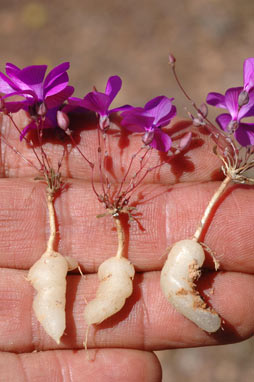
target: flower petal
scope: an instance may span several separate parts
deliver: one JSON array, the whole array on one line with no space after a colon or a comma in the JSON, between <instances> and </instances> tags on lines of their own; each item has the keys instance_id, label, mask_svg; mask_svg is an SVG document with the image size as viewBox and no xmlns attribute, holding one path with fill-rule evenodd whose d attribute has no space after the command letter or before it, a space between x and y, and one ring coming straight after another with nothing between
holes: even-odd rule
<instances>
[{"instance_id":1,"label":"flower petal","mask_svg":"<svg viewBox=\"0 0 254 382\"><path fill-rule=\"evenodd\" d=\"M213 106L221 108L226 108L225 100L225 96L219 93L213 92L212 92L208 94L206 99L206 103Z\"/></svg>"},{"instance_id":2,"label":"flower petal","mask_svg":"<svg viewBox=\"0 0 254 382\"><path fill-rule=\"evenodd\" d=\"M82 104L83 99L76 97L70 97L68 100L69 104L72 105L76 106L80 106L81 102Z\"/></svg>"},{"instance_id":3,"label":"flower petal","mask_svg":"<svg viewBox=\"0 0 254 382\"><path fill-rule=\"evenodd\" d=\"M14 90L18 90L18 88L7 76L0 72L0 92L4 94L12 93Z\"/></svg>"},{"instance_id":4,"label":"flower petal","mask_svg":"<svg viewBox=\"0 0 254 382\"><path fill-rule=\"evenodd\" d=\"M45 103L48 109L50 109L59 106L68 98L73 94L74 90L75 89L71 86L67 86L61 91L51 96L47 96L45 99Z\"/></svg>"},{"instance_id":5,"label":"flower petal","mask_svg":"<svg viewBox=\"0 0 254 382\"><path fill-rule=\"evenodd\" d=\"M155 118L145 115L144 116L144 112L143 108L134 108L126 111L120 114L123 118L121 121L121 126L122 126L129 130L133 132L143 132L151 127L153 123L154 119Z\"/></svg>"},{"instance_id":6,"label":"flower petal","mask_svg":"<svg viewBox=\"0 0 254 382\"><path fill-rule=\"evenodd\" d=\"M240 144L242 146L254 145L254 125L253 123L247 124L249 123L240 123L235 133L235 136L237 140Z\"/></svg>"},{"instance_id":7,"label":"flower petal","mask_svg":"<svg viewBox=\"0 0 254 382\"><path fill-rule=\"evenodd\" d=\"M105 93L109 98L109 103L108 107L110 105L120 90L122 85L122 81L120 77L118 76L112 76L108 79L105 91Z\"/></svg>"},{"instance_id":8,"label":"flower petal","mask_svg":"<svg viewBox=\"0 0 254 382\"><path fill-rule=\"evenodd\" d=\"M43 87L42 85L45 74L47 67L46 65L32 65L34 66L30 66L26 67L18 72L14 75L14 72L12 78L15 83L21 90L32 89L36 94L39 100L42 100L43 94Z\"/></svg>"},{"instance_id":9,"label":"flower petal","mask_svg":"<svg viewBox=\"0 0 254 382\"><path fill-rule=\"evenodd\" d=\"M254 84L254 58L246 58L243 65L243 74L244 86L244 90L246 90L248 92L253 88Z\"/></svg>"},{"instance_id":10,"label":"flower petal","mask_svg":"<svg viewBox=\"0 0 254 382\"><path fill-rule=\"evenodd\" d=\"M38 128L37 127L37 126L35 122L33 121L25 127L22 131L20 135L20 141L22 141L25 136L30 130Z\"/></svg>"},{"instance_id":11,"label":"flower petal","mask_svg":"<svg viewBox=\"0 0 254 382\"><path fill-rule=\"evenodd\" d=\"M2 97L4 104L5 109L10 113L11 112L13 113L18 111L21 109L27 110L28 106L33 103L33 99L32 97L28 98L26 98L26 94L23 93L33 93L30 91L25 91L27 92L21 91L15 91L17 92L10 93ZM12 97L18 98L15 96L19 96L24 98L26 99L16 100L14 101L10 100L10 101L8 100Z\"/></svg>"},{"instance_id":12,"label":"flower petal","mask_svg":"<svg viewBox=\"0 0 254 382\"><path fill-rule=\"evenodd\" d=\"M33 65L24 68L18 72L16 78L18 78L25 83L32 86L36 86L41 84L42 83L47 69L47 65Z\"/></svg>"},{"instance_id":13,"label":"flower petal","mask_svg":"<svg viewBox=\"0 0 254 382\"><path fill-rule=\"evenodd\" d=\"M44 84L44 88L50 87L51 89L52 84L55 80L69 69L70 65L70 63L69 62L65 62L61 64L52 69L48 74L45 79Z\"/></svg>"},{"instance_id":14,"label":"flower petal","mask_svg":"<svg viewBox=\"0 0 254 382\"><path fill-rule=\"evenodd\" d=\"M147 115L154 117L154 125L160 125L160 121L164 119L165 117L169 115L172 107L172 102L173 98L170 99L165 96L159 96L155 98L146 103L144 108L147 113Z\"/></svg>"},{"instance_id":15,"label":"flower petal","mask_svg":"<svg viewBox=\"0 0 254 382\"><path fill-rule=\"evenodd\" d=\"M11 93L6 94L3 98L7 98L18 95L23 97L28 98L27 96L29 96L29 101L31 97L32 98L35 98L37 100L36 94L31 90L17 90L19 91L15 91ZM31 101L30 104L32 103Z\"/></svg>"},{"instance_id":16,"label":"flower petal","mask_svg":"<svg viewBox=\"0 0 254 382\"><path fill-rule=\"evenodd\" d=\"M115 108L109 110L109 114L110 113L121 111L129 110L133 108L133 106L129 105L123 105L123 106Z\"/></svg>"},{"instance_id":17,"label":"flower petal","mask_svg":"<svg viewBox=\"0 0 254 382\"><path fill-rule=\"evenodd\" d=\"M219 125L221 129L227 132L228 132L228 126L232 119L230 115L231 114L223 114L219 115L216 119L216 121Z\"/></svg>"},{"instance_id":18,"label":"flower petal","mask_svg":"<svg viewBox=\"0 0 254 382\"><path fill-rule=\"evenodd\" d=\"M227 109L231 115L233 120L239 120L238 115L239 106L238 105L238 99L240 94L243 89L242 87L234 87L236 88L231 88L226 91L225 96L225 104Z\"/></svg>"},{"instance_id":19,"label":"flower petal","mask_svg":"<svg viewBox=\"0 0 254 382\"><path fill-rule=\"evenodd\" d=\"M55 95L56 94L60 92L64 89L65 89L68 84L69 80L67 73L66 72L56 78L55 80L51 82L51 85L46 88L44 86L44 92L43 96L44 98Z\"/></svg>"},{"instance_id":20,"label":"flower petal","mask_svg":"<svg viewBox=\"0 0 254 382\"><path fill-rule=\"evenodd\" d=\"M26 105L25 101L9 101L5 102L4 106L8 113L13 113L17 112L22 109L24 109Z\"/></svg>"},{"instance_id":21,"label":"flower petal","mask_svg":"<svg viewBox=\"0 0 254 382\"><path fill-rule=\"evenodd\" d=\"M172 107L170 111L166 116L161 119L160 118L159 125L161 127L163 127L169 124L173 117L175 117L177 110L175 106L173 104Z\"/></svg>"},{"instance_id":22,"label":"flower petal","mask_svg":"<svg viewBox=\"0 0 254 382\"><path fill-rule=\"evenodd\" d=\"M91 110L95 112L100 114L101 116L109 114L108 113L108 107L110 103L110 101L109 96L103 93L97 92L90 92L85 96L83 100L81 100L80 105L81 106L89 110Z\"/></svg>"},{"instance_id":23,"label":"flower petal","mask_svg":"<svg viewBox=\"0 0 254 382\"><path fill-rule=\"evenodd\" d=\"M21 69L14 65L15 64L10 63L6 63L5 70L6 70L6 74L11 78L13 77L16 78L17 74L19 73Z\"/></svg>"},{"instance_id":24,"label":"flower petal","mask_svg":"<svg viewBox=\"0 0 254 382\"><path fill-rule=\"evenodd\" d=\"M154 138L150 145L152 147L160 151L166 152L171 148L172 142L172 141L169 135L165 133L158 128L155 128L154 133Z\"/></svg>"}]
</instances>

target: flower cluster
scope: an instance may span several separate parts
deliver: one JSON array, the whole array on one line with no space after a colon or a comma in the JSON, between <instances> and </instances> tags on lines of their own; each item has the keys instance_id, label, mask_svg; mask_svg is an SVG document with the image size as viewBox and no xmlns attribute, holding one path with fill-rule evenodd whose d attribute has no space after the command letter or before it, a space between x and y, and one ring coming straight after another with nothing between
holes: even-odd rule
<instances>
[{"instance_id":1,"label":"flower cluster","mask_svg":"<svg viewBox=\"0 0 254 382\"><path fill-rule=\"evenodd\" d=\"M244 61L243 73L244 85L240 87L229 88L224 95L214 92L209 93L207 97L206 102L211 105L220 108L226 109L229 113L224 113L219 115L216 120L221 129L230 134L234 134L235 138L241 146L248 146L254 144L254 123L241 122L243 118L254 116L254 58L249 58Z\"/></svg>"},{"instance_id":2,"label":"flower cluster","mask_svg":"<svg viewBox=\"0 0 254 382\"><path fill-rule=\"evenodd\" d=\"M115 112L124 111L121 125L134 132L144 132L143 143L166 153L171 147L171 138L160 129L169 124L171 120L176 114L176 108L172 104L173 98L170 99L164 96L154 98L146 104L144 108L139 108L126 105L114 108L109 108L121 89L122 81L119 76L113 76L108 79L104 94L95 89L87 94L83 99L71 97L74 91L73 87L68 85L69 80L67 72L69 68L70 64L66 62L55 67L45 78L45 74L47 69L47 65L38 65L30 66L20 69L15 65L8 63L6 65L6 74L0 73L1 112L10 113L16 112L22 109L26 110L31 117L31 121L23 130L20 136L21 141L31 129L40 128L38 129L57 127L64 119L64 114L57 113L62 110L64 106L69 105L69 111L76 107L95 112L98 117L98 123L101 130L105 133L110 125L110 114ZM13 96L20 98L13 101Z\"/></svg>"},{"instance_id":3,"label":"flower cluster","mask_svg":"<svg viewBox=\"0 0 254 382\"><path fill-rule=\"evenodd\" d=\"M47 66L43 65L29 66L21 69L10 63L6 63L6 73L8 77L4 74L0 72L0 93L4 94L1 107L5 113L16 112L21 109L28 111L31 117L31 121L22 132L20 138L22 139L28 131L37 127L37 123L43 116L43 127L54 127L56 124L56 119L57 111L66 99L71 96L74 91L73 87L68 85L69 78L67 72L70 63L66 62L59 65L49 72L45 79ZM13 96L20 96L24 99L16 101L8 101Z\"/></svg>"},{"instance_id":4,"label":"flower cluster","mask_svg":"<svg viewBox=\"0 0 254 382\"><path fill-rule=\"evenodd\" d=\"M78 108L85 112L89 111L96 114L99 129L104 135L110 127L111 113L121 112L121 127L132 133L142 134L142 140L144 147L155 149L166 153L172 150L172 137L163 128L169 124L176 114L176 108L173 104L174 99L163 95L153 98L142 107L136 107L129 105L125 105L111 108L111 105L117 96L122 86L122 79L118 76L111 76L108 80L104 92L100 92L95 88L82 98L73 97L74 88L69 85L69 78L67 72L70 65L67 61L53 68L46 76L47 65L33 65L21 69L10 63L6 63L6 74L0 72L0 111L9 115L22 109L26 111L30 117L30 122L20 133L20 140L22 140L30 130L37 129L42 135L42 129L60 126L68 135L72 135L68 129L69 121L68 113ZM254 117L254 58L248 58L244 61L243 70L243 86L230 88L223 94L212 92L207 95L206 104L227 110L216 118L219 129L207 119L208 108L204 103L199 109L192 100L192 103L198 112L195 118L189 113L195 125L207 126L216 141L217 136L223 137L225 142L229 142L235 153L237 144L242 148L247 148L254 145L254 123L245 118ZM178 146L173 148L173 153L177 154L187 148L192 138L190 131L181 138ZM187 98L191 100L181 85L175 71L175 58L170 55L170 61L177 81Z\"/></svg>"}]
</instances>

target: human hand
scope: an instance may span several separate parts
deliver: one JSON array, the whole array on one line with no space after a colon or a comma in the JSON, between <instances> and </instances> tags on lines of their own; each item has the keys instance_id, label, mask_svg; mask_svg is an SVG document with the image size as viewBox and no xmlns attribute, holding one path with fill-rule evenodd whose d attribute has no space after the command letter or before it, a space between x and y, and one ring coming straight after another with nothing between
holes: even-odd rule
<instances>
[{"instance_id":1,"label":"human hand","mask_svg":"<svg viewBox=\"0 0 254 382\"><path fill-rule=\"evenodd\" d=\"M96 271L100 263L116 253L117 243L113 222L110 217L96 218L103 210L92 191L89 167L74 148L63 165L62 172L68 179L68 189L56 199L55 204L59 233L58 251L77 260L86 276L82 278L78 273L68 275L66 314L67 328L59 347L47 335L36 319L32 310L33 289L25 278L27 271L44 251L48 234L47 213L45 199L45 185L34 181L35 171L21 160L19 156L3 144L0 210L2 224L0 228L1 246L0 308L1 312L0 324L1 368L9 379L19 376L23 380L21 360L28 379L32 380L38 374L45 379L55 376L60 380L66 375L75 380L105 380L160 381L160 370L157 359L149 352L161 349L222 344L242 340L252 335L254 326L253 314L254 262L252 258L253 244L251 240L253 213L250 207L253 196L252 187L234 186L227 193L221 205L217 208L204 239L205 243L216 252L221 265L219 272L213 272L212 260L208 259L206 264L211 271L204 274L199 282L199 290L206 295L210 292L209 302L225 321L222 330L212 335L205 333L173 309L161 293L159 283L160 270L165 260L165 249L176 241L192 236L209 199L217 186L219 162L212 152L207 135L202 134L193 141L187 153L180 155L146 178L146 183L137 192L133 200L137 201L139 225L133 221L129 227L125 224L128 248L128 257L135 267L134 292L121 311L89 331L88 346L92 363L86 360L83 344L86 329L83 317L84 304L94 297L97 285ZM122 137L110 136L110 155L114 158L112 170L117 180L121 175L121 166L129 162L131 154L140 142L140 137ZM92 128L82 132L81 148L93 162L96 150L96 131ZM32 151L26 148L24 142L18 145L18 134L5 125L4 134L12 145L18 148L28 158L33 158ZM48 144L47 149L56 164L62 152L62 146ZM182 131L186 122L178 122L174 128ZM156 152L153 157L154 164L158 159ZM19 353L19 356L5 352ZM21 114L19 124L23 123ZM42 352L32 353L35 349Z\"/></svg>"}]
</instances>

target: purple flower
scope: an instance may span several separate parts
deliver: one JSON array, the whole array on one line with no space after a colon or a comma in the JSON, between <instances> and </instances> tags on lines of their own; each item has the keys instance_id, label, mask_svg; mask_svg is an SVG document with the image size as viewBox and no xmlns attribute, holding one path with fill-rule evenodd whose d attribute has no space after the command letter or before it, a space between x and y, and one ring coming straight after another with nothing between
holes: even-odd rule
<instances>
[{"instance_id":1,"label":"purple flower","mask_svg":"<svg viewBox=\"0 0 254 382\"><path fill-rule=\"evenodd\" d=\"M89 93L82 99L74 97L69 98L69 104L76 106L80 106L84 108L98 113L99 117L99 124L101 129L105 131L109 126L109 118L110 113L116 112L121 110L125 110L132 107L128 105L125 105L117 108L109 109L111 104L120 90L122 85L122 79L118 76L112 76L108 79L106 87L105 93L94 91Z\"/></svg>"},{"instance_id":2,"label":"purple flower","mask_svg":"<svg viewBox=\"0 0 254 382\"><path fill-rule=\"evenodd\" d=\"M66 72L69 68L70 64L66 62L57 66L51 70L44 80L45 74L47 69L47 65L39 65L29 66L21 69L10 63L6 63L6 73L9 77L0 72L0 92L6 95L16 92L23 93L27 100L29 105L44 102L48 109L61 105L73 92L74 88L68 85L68 76Z\"/></svg>"},{"instance_id":3,"label":"purple flower","mask_svg":"<svg viewBox=\"0 0 254 382\"><path fill-rule=\"evenodd\" d=\"M144 133L143 138L142 137L144 143L160 151L167 152L170 148L172 144L171 139L168 134L164 133L161 129L161 127L168 125L171 120L176 114L176 107L172 103L173 98L170 99L165 96L159 96L147 102L144 108L137 107L123 112L121 115L123 118L120 124L127 129L133 132L137 132Z\"/></svg>"},{"instance_id":4,"label":"purple flower","mask_svg":"<svg viewBox=\"0 0 254 382\"><path fill-rule=\"evenodd\" d=\"M243 87L237 87L235 88L231 88L226 91L225 95L218 93L210 93L208 94L206 102L211 105L217 107L227 109L229 113L221 114L216 118L217 123L218 123L222 130L229 133L233 133L236 139L242 146L253 145L254 143L254 123L249 123L241 122L241 119L246 118L244 117L254 116L254 90L249 92L249 101L240 108L238 103L239 97L243 90Z\"/></svg>"},{"instance_id":5,"label":"purple flower","mask_svg":"<svg viewBox=\"0 0 254 382\"><path fill-rule=\"evenodd\" d=\"M245 59L243 67L243 74L244 86L244 90L248 92L254 87L254 58L248 58L246 59Z\"/></svg>"},{"instance_id":6,"label":"purple flower","mask_svg":"<svg viewBox=\"0 0 254 382\"><path fill-rule=\"evenodd\" d=\"M69 69L70 64L65 62L52 69L45 78L47 67L46 65L38 65L30 66L20 69L16 66L10 63L6 64L6 75L0 72L0 92L4 94L3 100L5 108L9 112L14 112L23 109L29 111L31 115L37 116L43 113L45 120L43 127L52 127L52 121L56 120L56 112L66 99L72 95L74 88L68 85L69 78L66 71ZM13 95L20 95L26 99L22 101L5 102L5 98ZM35 122L31 122L23 131L21 138L32 128L36 127Z\"/></svg>"}]
</instances>

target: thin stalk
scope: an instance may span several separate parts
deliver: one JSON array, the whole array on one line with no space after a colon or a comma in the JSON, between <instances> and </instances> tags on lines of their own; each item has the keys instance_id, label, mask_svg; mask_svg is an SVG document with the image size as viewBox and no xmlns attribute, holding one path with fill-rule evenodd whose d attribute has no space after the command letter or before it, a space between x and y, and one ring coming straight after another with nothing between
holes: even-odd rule
<instances>
[{"instance_id":1,"label":"thin stalk","mask_svg":"<svg viewBox=\"0 0 254 382\"><path fill-rule=\"evenodd\" d=\"M91 183L93 191L97 197L99 201L99 195L97 191L96 190L94 183L94 165L91 169Z\"/></svg>"},{"instance_id":2,"label":"thin stalk","mask_svg":"<svg viewBox=\"0 0 254 382\"><path fill-rule=\"evenodd\" d=\"M39 173L40 171L40 170L33 162L26 158L23 154L10 144L9 143L4 136L1 136L1 139L3 139L4 143L17 154L27 163L31 166L35 168Z\"/></svg>"},{"instance_id":3,"label":"thin stalk","mask_svg":"<svg viewBox=\"0 0 254 382\"><path fill-rule=\"evenodd\" d=\"M37 138L39 143L41 155L42 165L43 171L47 170L47 165L46 167L44 152L43 152L41 139L38 123L38 121L36 121L36 128Z\"/></svg>"},{"instance_id":4,"label":"thin stalk","mask_svg":"<svg viewBox=\"0 0 254 382\"><path fill-rule=\"evenodd\" d=\"M36 152L35 148L33 147L26 137L22 138L25 140L28 145L33 151L33 152L37 159L41 167L43 167L43 164L38 155ZM21 131L15 122L13 118L10 114L7 114L8 117L11 121L16 129L19 133L20 135L21 133Z\"/></svg>"},{"instance_id":5,"label":"thin stalk","mask_svg":"<svg viewBox=\"0 0 254 382\"><path fill-rule=\"evenodd\" d=\"M100 136L100 130L98 126L97 130L98 144L98 148L99 166L100 179L102 190L102 191L104 199L106 194L104 184L104 178L102 168L102 152Z\"/></svg>"},{"instance_id":6,"label":"thin stalk","mask_svg":"<svg viewBox=\"0 0 254 382\"><path fill-rule=\"evenodd\" d=\"M238 169L241 170L238 172L242 171L246 171L254 167L254 160L250 162Z\"/></svg>"},{"instance_id":7,"label":"thin stalk","mask_svg":"<svg viewBox=\"0 0 254 382\"><path fill-rule=\"evenodd\" d=\"M124 175L122 180L118 191L116 195L116 199L117 198L120 196L124 183L125 182L128 175L132 166L133 162L136 157L141 151L143 148L142 146L133 156L132 154L131 161L130 160L129 165Z\"/></svg>"},{"instance_id":8,"label":"thin stalk","mask_svg":"<svg viewBox=\"0 0 254 382\"><path fill-rule=\"evenodd\" d=\"M78 151L79 153L85 160L89 165L91 168L92 170L94 166L94 164L93 163L89 161L81 150L76 143L74 139L71 134L68 134L69 137L71 141L74 146Z\"/></svg>"},{"instance_id":9,"label":"thin stalk","mask_svg":"<svg viewBox=\"0 0 254 382\"><path fill-rule=\"evenodd\" d=\"M119 217L116 217L114 218L116 225L118 237L118 248L116 256L117 258L121 258L123 255L125 240L124 231L122 225L122 224Z\"/></svg>"},{"instance_id":10,"label":"thin stalk","mask_svg":"<svg viewBox=\"0 0 254 382\"><path fill-rule=\"evenodd\" d=\"M122 195L124 197L135 188L140 184L150 170L151 169L146 170L144 175L142 175L142 171L144 170L145 166L148 162L151 155L151 151L152 150L148 149L147 150L143 156L141 156L140 160L140 164L139 168L132 178ZM146 156L148 153L150 154L145 163L144 164L144 160ZM137 179L137 183L135 185L134 180L135 179ZM141 177L142 178L138 180L139 177Z\"/></svg>"},{"instance_id":11,"label":"thin stalk","mask_svg":"<svg viewBox=\"0 0 254 382\"><path fill-rule=\"evenodd\" d=\"M138 187L146 177L149 172L151 172L157 168L158 168L164 165L166 163L161 163L157 165L156 165L153 167L149 168L144 172L142 176L137 182L138 183L132 183L130 186L130 190L128 186L128 188L123 194L124 197L128 196L126 195L128 194ZM129 197L128 200L130 197L129 195Z\"/></svg>"},{"instance_id":12,"label":"thin stalk","mask_svg":"<svg viewBox=\"0 0 254 382\"><path fill-rule=\"evenodd\" d=\"M106 139L107 136L105 131L104 130L102 134L103 138L103 145L104 151L103 160L103 164L105 172L104 174L105 178L106 186L107 191L110 196L110 199L112 199L112 193L110 192L111 188L112 185L110 179L109 181L109 177L107 173L107 169L105 165L106 158L109 156L109 147L110 149L109 143L109 139Z\"/></svg>"},{"instance_id":13,"label":"thin stalk","mask_svg":"<svg viewBox=\"0 0 254 382\"><path fill-rule=\"evenodd\" d=\"M182 92L188 100L192 103L193 107L197 110L196 106L192 99L191 98L187 93L183 87L176 72L175 65L176 64L170 64L173 72L173 74L177 83L177 84Z\"/></svg>"},{"instance_id":14,"label":"thin stalk","mask_svg":"<svg viewBox=\"0 0 254 382\"><path fill-rule=\"evenodd\" d=\"M140 179L138 180L136 184L134 184L134 187L137 188L142 182L145 178L149 172L151 172L157 168L158 168L164 165L166 163L161 163L159 164L154 166L147 169ZM133 190L130 190L126 192L126 195L131 191Z\"/></svg>"},{"instance_id":15,"label":"thin stalk","mask_svg":"<svg viewBox=\"0 0 254 382\"><path fill-rule=\"evenodd\" d=\"M195 233L194 232L193 240L197 241L198 242L202 233L203 229L210 214L215 204L218 200L231 180L231 179L230 175L227 175L227 176L223 181L217 190L212 197L208 205L205 210L198 227Z\"/></svg>"},{"instance_id":16,"label":"thin stalk","mask_svg":"<svg viewBox=\"0 0 254 382\"><path fill-rule=\"evenodd\" d=\"M50 232L50 236L48 240L47 246L47 250L50 251L54 251L54 243L56 235L56 227L55 214L53 202L54 197L53 199L52 193L48 192L47 195L47 203L49 215Z\"/></svg>"},{"instance_id":17,"label":"thin stalk","mask_svg":"<svg viewBox=\"0 0 254 382\"><path fill-rule=\"evenodd\" d=\"M185 90L177 74L175 66L175 61L174 63L170 63L170 65L172 69L174 77L177 83L177 84L184 95L187 99L189 101L190 101L194 109L201 115L202 115L203 119L207 122L206 126L209 131L212 135L213 138L214 136L214 128L216 131L218 135L219 133L219 138L222 136L225 141L225 137L222 133L222 132L217 129L214 125L207 117L203 115L202 111L200 109L195 103ZM217 143L219 146L219 141L217 138Z\"/></svg>"},{"instance_id":18,"label":"thin stalk","mask_svg":"<svg viewBox=\"0 0 254 382\"><path fill-rule=\"evenodd\" d=\"M46 153L45 152L43 148L42 139L43 125L44 121L41 117L38 122L38 119L37 122L37 129L39 142L42 159L44 158L43 162L45 167L46 167L47 171L49 170L51 166L50 165L49 160Z\"/></svg>"}]
</instances>

